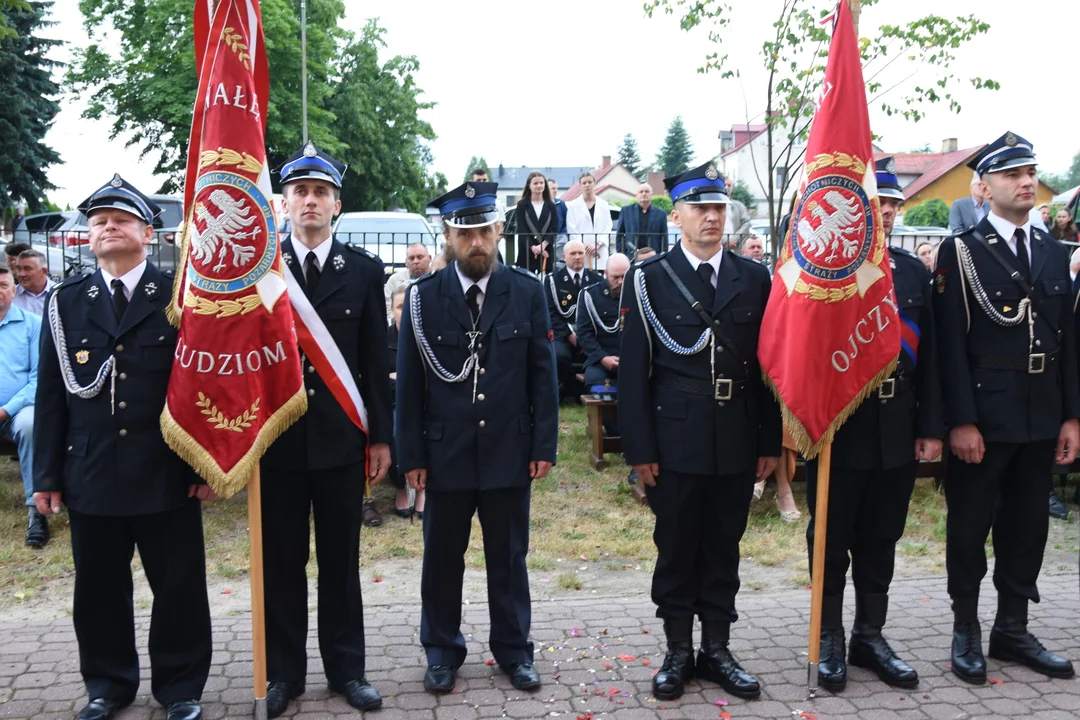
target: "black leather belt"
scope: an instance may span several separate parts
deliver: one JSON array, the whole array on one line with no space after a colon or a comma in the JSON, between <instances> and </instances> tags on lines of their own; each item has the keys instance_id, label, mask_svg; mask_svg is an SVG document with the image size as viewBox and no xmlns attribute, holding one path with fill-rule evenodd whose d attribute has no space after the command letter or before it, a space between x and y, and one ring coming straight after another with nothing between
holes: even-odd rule
<instances>
[{"instance_id":1,"label":"black leather belt","mask_svg":"<svg viewBox=\"0 0 1080 720\"><path fill-rule=\"evenodd\" d=\"M665 388L702 396L706 396L719 401L731 400L741 394L745 390L746 380L738 381L727 378L719 378L715 382L689 378L683 376L664 374L655 378L656 383Z\"/></svg>"},{"instance_id":2,"label":"black leather belt","mask_svg":"<svg viewBox=\"0 0 1080 720\"><path fill-rule=\"evenodd\" d=\"M1035 353L1025 356L974 356L973 360L975 368L1024 372L1030 374L1042 374L1049 363L1057 362L1058 350L1050 353Z\"/></svg>"}]
</instances>

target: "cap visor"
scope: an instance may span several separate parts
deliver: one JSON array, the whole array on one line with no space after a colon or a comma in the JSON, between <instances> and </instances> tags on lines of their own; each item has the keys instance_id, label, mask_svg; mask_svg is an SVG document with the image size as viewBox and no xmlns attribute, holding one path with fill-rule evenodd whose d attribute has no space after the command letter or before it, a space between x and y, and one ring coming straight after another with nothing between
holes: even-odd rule
<instances>
[{"instance_id":1,"label":"cap visor","mask_svg":"<svg viewBox=\"0 0 1080 720\"><path fill-rule=\"evenodd\" d=\"M1032 156L1025 156L1008 159L999 164L983 170L981 174L1002 172L1002 171L1018 167L1033 166L1037 165L1036 159Z\"/></svg>"},{"instance_id":2,"label":"cap visor","mask_svg":"<svg viewBox=\"0 0 1080 720\"><path fill-rule=\"evenodd\" d=\"M879 197L885 197L895 199L904 202L905 198L902 192L898 190L890 188L879 188L878 193Z\"/></svg>"},{"instance_id":3,"label":"cap visor","mask_svg":"<svg viewBox=\"0 0 1080 720\"><path fill-rule=\"evenodd\" d=\"M499 220L499 214L496 209L486 212L447 216L443 217L443 223L455 227L478 227L490 225Z\"/></svg>"},{"instance_id":4,"label":"cap visor","mask_svg":"<svg viewBox=\"0 0 1080 720\"><path fill-rule=\"evenodd\" d=\"M341 189L341 182L336 178L328 174L314 170L306 169L301 169L282 180L282 185L302 180L319 180L327 182Z\"/></svg>"},{"instance_id":5,"label":"cap visor","mask_svg":"<svg viewBox=\"0 0 1080 720\"><path fill-rule=\"evenodd\" d=\"M153 220L148 220L146 216L139 210L132 206L132 205L121 200L113 200L94 204L83 213L89 218L94 212L104 209L117 209L128 213L134 216L144 223L150 224Z\"/></svg>"},{"instance_id":6,"label":"cap visor","mask_svg":"<svg viewBox=\"0 0 1080 720\"><path fill-rule=\"evenodd\" d=\"M681 202L687 204L728 204L728 195L720 192L706 192L692 194L678 198L675 202Z\"/></svg>"}]
</instances>

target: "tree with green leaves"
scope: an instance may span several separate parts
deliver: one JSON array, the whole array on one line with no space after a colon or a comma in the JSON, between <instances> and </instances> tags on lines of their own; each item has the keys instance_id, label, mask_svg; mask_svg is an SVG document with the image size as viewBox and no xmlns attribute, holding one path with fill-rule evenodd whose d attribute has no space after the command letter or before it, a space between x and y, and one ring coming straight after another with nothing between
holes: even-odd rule
<instances>
[{"instance_id":1,"label":"tree with green leaves","mask_svg":"<svg viewBox=\"0 0 1080 720\"><path fill-rule=\"evenodd\" d=\"M370 210L397 207L420 211L431 191L446 183L442 176L429 176L430 151L425 143L435 137L432 127L417 116L432 105L422 99L414 78L418 65L414 56L397 56L380 64L383 30L371 21L357 38L340 27L345 7L343 0L324 0L309 4L307 14L308 121L310 138L321 148L348 165L342 205L346 210ZM91 99L83 117L94 119L113 117L111 136L129 135L128 144L155 158L154 172L167 177L160 192L176 192L182 188L197 80L194 62L191 0L83 0L80 4L87 33L92 39L111 27L119 37L120 43L93 43L77 52L67 80L72 90ZM270 99L264 103L268 165L276 167L303 145L299 6L291 0L262 0L261 7L270 77Z\"/></svg>"},{"instance_id":2,"label":"tree with green leaves","mask_svg":"<svg viewBox=\"0 0 1080 720\"><path fill-rule=\"evenodd\" d=\"M482 156L478 158L477 156L472 156L468 165L464 178L465 181L470 180L474 171L483 169L487 173L490 179L491 174L486 159Z\"/></svg>"},{"instance_id":3,"label":"tree with green leaves","mask_svg":"<svg viewBox=\"0 0 1080 720\"><path fill-rule=\"evenodd\" d=\"M624 138L618 152L618 162L634 176L640 178L640 169L641 161L636 140L631 133L627 133Z\"/></svg>"},{"instance_id":4,"label":"tree with green leaves","mask_svg":"<svg viewBox=\"0 0 1080 720\"><path fill-rule=\"evenodd\" d=\"M777 250L779 222L786 208L781 207L801 160L826 65L831 33L819 23L836 8L836 0L782 0L769 33L761 42L763 65L766 75L765 106L759 121L766 124L766 157L758 157L751 143L752 158L769 206L773 257ZM999 89L999 83L979 76L960 78L950 69L961 48L989 30L989 25L972 15L949 18L931 14L902 25L861 23L860 45L868 103L887 116L899 115L915 123L935 106L957 114L961 111L961 89ZM700 72L718 72L724 78L739 77L739 71L731 68L722 43L737 32L741 42L749 38L733 24L732 7L726 0L645 0L644 9L650 17L658 12L678 16L683 31L707 30L709 40L719 47L705 57ZM863 20L871 20L881 0L862 0Z\"/></svg>"},{"instance_id":5,"label":"tree with green leaves","mask_svg":"<svg viewBox=\"0 0 1080 720\"><path fill-rule=\"evenodd\" d=\"M680 116L676 116L669 127L663 144L658 154L655 165L664 172L666 177L672 177L686 171L693 156L692 146L688 135Z\"/></svg>"},{"instance_id":6,"label":"tree with green leaves","mask_svg":"<svg viewBox=\"0 0 1080 720\"><path fill-rule=\"evenodd\" d=\"M750 210L756 205L752 193L746 183L740 178L732 187L729 195L731 199L736 200L740 202Z\"/></svg>"},{"instance_id":7,"label":"tree with green leaves","mask_svg":"<svg viewBox=\"0 0 1080 720\"><path fill-rule=\"evenodd\" d=\"M926 226L946 228L949 226L949 218L950 208L941 198L933 198L917 205L905 211L903 221L905 225L916 226Z\"/></svg>"},{"instance_id":8,"label":"tree with green leaves","mask_svg":"<svg viewBox=\"0 0 1080 720\"><path fill-rule=\"evenodd\" d=\"M43 19L53 2L28 2L0 0L0 95L4 100L0 107L0 210L12 206L20 199L25 200L31 212L39 212L46 201L46 192L55 187L47 178L47 168L61 162L60 156L43 141L60 108L57 99L61 89L51 76L55 63L46 57L48 50L61 42L40 37L40 31L54 23Z\"/></svg>"},{"instance_id":9,"label":"tree with green leaves","mask_svg":"<svg viewBox=\"0 0 1080 720\"><path fill-rule=\"evenodd\" d=\"M1074 155L1069 169L1064 174L1057 174L1039 171L1039 178L1049 186L1058 192L1063 192L1080 185L1080 151Z\"/></svg>"}]
</instances>

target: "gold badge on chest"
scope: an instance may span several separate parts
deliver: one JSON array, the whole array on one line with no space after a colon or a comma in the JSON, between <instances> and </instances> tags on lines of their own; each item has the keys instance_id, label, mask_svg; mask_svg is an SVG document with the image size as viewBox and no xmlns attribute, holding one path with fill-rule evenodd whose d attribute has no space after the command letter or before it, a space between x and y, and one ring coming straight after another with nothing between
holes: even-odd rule
<instances>
[{"instance_id":1,"label":"gold badge on chest","mask_svg":"<svg viewBox=\"0 0 1080 720\"><path fill-rule=\"evenodd\" d=\"M89 360L89 352L86 350L80 350L75 353L75 358L78 364L86 364Z\"/></svg>"}]
</instances>

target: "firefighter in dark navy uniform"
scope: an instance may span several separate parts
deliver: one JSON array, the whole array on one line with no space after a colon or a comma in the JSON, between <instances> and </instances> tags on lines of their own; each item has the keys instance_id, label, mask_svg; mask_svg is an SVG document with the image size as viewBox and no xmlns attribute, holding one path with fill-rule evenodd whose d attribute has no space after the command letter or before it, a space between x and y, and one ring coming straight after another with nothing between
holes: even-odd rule
<instances>
[{"instance_id":1,"label":"firefighter in dark navy uniform","mask_svg":"<svg viewBox=\"0 0 1080 720\"><path fill-rule=\"evenodd\" d=\"M772 473L781 451L780 407L763 383L757 357L758 332L772 284L766 267L721 249L728 196L724 179L710 162L665 182L674 203L673 222L683 230L680 243L665 254L648 259L631 273L632 285L623 292L624 326L620 357L618 418L625 456L646 486L648 501L656 516L654 539L659 551L651 591L667 637L668 653L652 684L658 699L678 698L685 683L694 675L720 683L730 694L751 699L761 694L759 680L742 669L728 648L738 588L739 542L745 529L754 483ZM692 633L695 614L702 622L701 650L694 665Z\"/></svg>"},{"instance_id":2,"label":"firefighter in dark navy uniform","mask_svg":"<svg viewBox=\"0 0 1080 720\"><path fill-rule=\"evenodd\" d=\"M954 616L952 671L972 684L987 681L977 610L980 586L987 569L984 541L992 530L995 562L993 579L998 598L997 614L989 638L989 656L1019 663L1050 677L1073 677L1072 663L1046 650L1028 630L1028 603L1040 601L1037 585L1048 531L1046 504L1053 464L1071 464L1079 446L1080 387L1067 249L1049 234L1031 226L1028 213L1036 202L1036 160L1031 143L1010 131L987 146L969 164L989 187L991 207L988 216L972 229L942 241L934 274L934 306L942 369L942 381L951 456L945 486L948 506L946 563Z\"/></svg>"},{"instance_id":3,"label":"firefighter in dark navy uniform","mask_svg":"<svg viewBox=\"0 0 1080 720\"><path fill-rule=\"evenodd\" d=\"M422 611L420 637L429 663L423 682L429 692L450 693L468 650L461 629L463 572L473 516L478 513L483 534L491 626L489 640L493 657L518 690L534 690L541 685L529 639L531 606L526 563L531 481L545 477L556 458L558 399L552 336L542 283L528 272L496 262L496 242L501 231L496 205L496 183L468 182L430 203L444 218L444 232L453 260L447 268L416 281L407 291L398 347L395 435L399 467L412 487L427 490L423 527L425 544L421 583Z\"/></svg>"},{"instance_id":4,"label":"firefighter in dark navy uniform","mask_svg":"<svg viewBox=\"0 0 1080 720\"><path fill-rule=\"evenodd\" d=\"M849 655L851 664L870 669L889 685L908 688L918 685L918 673L895 655L881 632L886 620L889 589L894 569L895 545L903 533L919 460L933 461L941 455L944 426L929 273L916 255L892 246L888 251L902 331L902 347L895 373L862 403L836 434L833 443L824 582L819 679L823 687L837 692L846 686L845 640L841 617L846 574L850 560L857 602ZM877 161L876 176L884 234L888 238L904 199L891 157ZM807 530L808 551L812 562L818 465L816 460L807 463L807 494L812 518Z\"/></svg>"},{"instance_id":5,"label":"firefighter in dark navy uniform","mask_svg":"<svg viewBox=\"0 0 1080 720\"><path fill-rule=\"evenodd\" d=\"M584 244L579 240L570 240L563 249L563 256L566 263L565 267L548 275L543 281L546 302L554 335L554 348L562 396L577 398L580 394L580 384L574 379L573 362L583 362L585 358L576 331L578 295L585 287L603 281L603 274L585 267L586 256Z\"/></svg>"},{"instance_id":6,"label":"firefighter in dark navy uniform","mask_svg":"<svg viewBox=\"0 0 1080 720\"><path fill-rule=\"evenodd\" d=\"M291 700L304 692L307 675L308 597L306 567L310 552L310 515L314 516L316 556L318 563L318 624L319 648L330 689L360 711L381 707L381 697L365 678L365 637L359 571L359 539L363 516L365 472L374 484L389 470L392 429L382 263L366 250L343 244L332 236L331 221L340 209L340 190L345 167L309 142L278 170L292 233L281 243L284 262L322 323L355 381L369 421L365 433L352 421L310 359L305 356L303 366L309 410L271 445L262 459L265 580L267 598L268 716L282 715Z\"/></svg>"},{"instance_id":7,"label":"firefighter in dark navy uniform","mask_svg":"<svg viewBox=\"0 0 1080 720\"><path fill-rule=\"evenodd\" d=\"M595 386L614 385L618 374L619 352L622 330L620 319L620 302L624 278L629 268L629 260L624 254L616 253L609 258L604 279L583 289L577 302L576 323L579 346L585 354L584 375L586 390L591 392Z\"/></svg>"},{"instance_id":8,"label":"firefighter in dark navy uniform","mask_svg":"<svg viewBox=\"0 0 1080 720\"><path fill-rule=\"evenodd\" d=\"M149 642L152 694L166 709L167 720L196 720L202 716L199 701L208 675L212 648L200 503L214 493L165 443L159 425L178 335L165 317L173 279L146 260L146 248L153 236L152 222L161 209L117 175L78 206L88 219L90 244L101 269L89 275L67 280L52 293L46 306L36 399L34 499L40 513L56 513L63 503L68 507L75 569L74 618L81 672L91 701L78 713L79 720L107 720L134 700L140 681L133 614L131 560L136 547L154 597Z\"/></svg>"}]
</instances>

